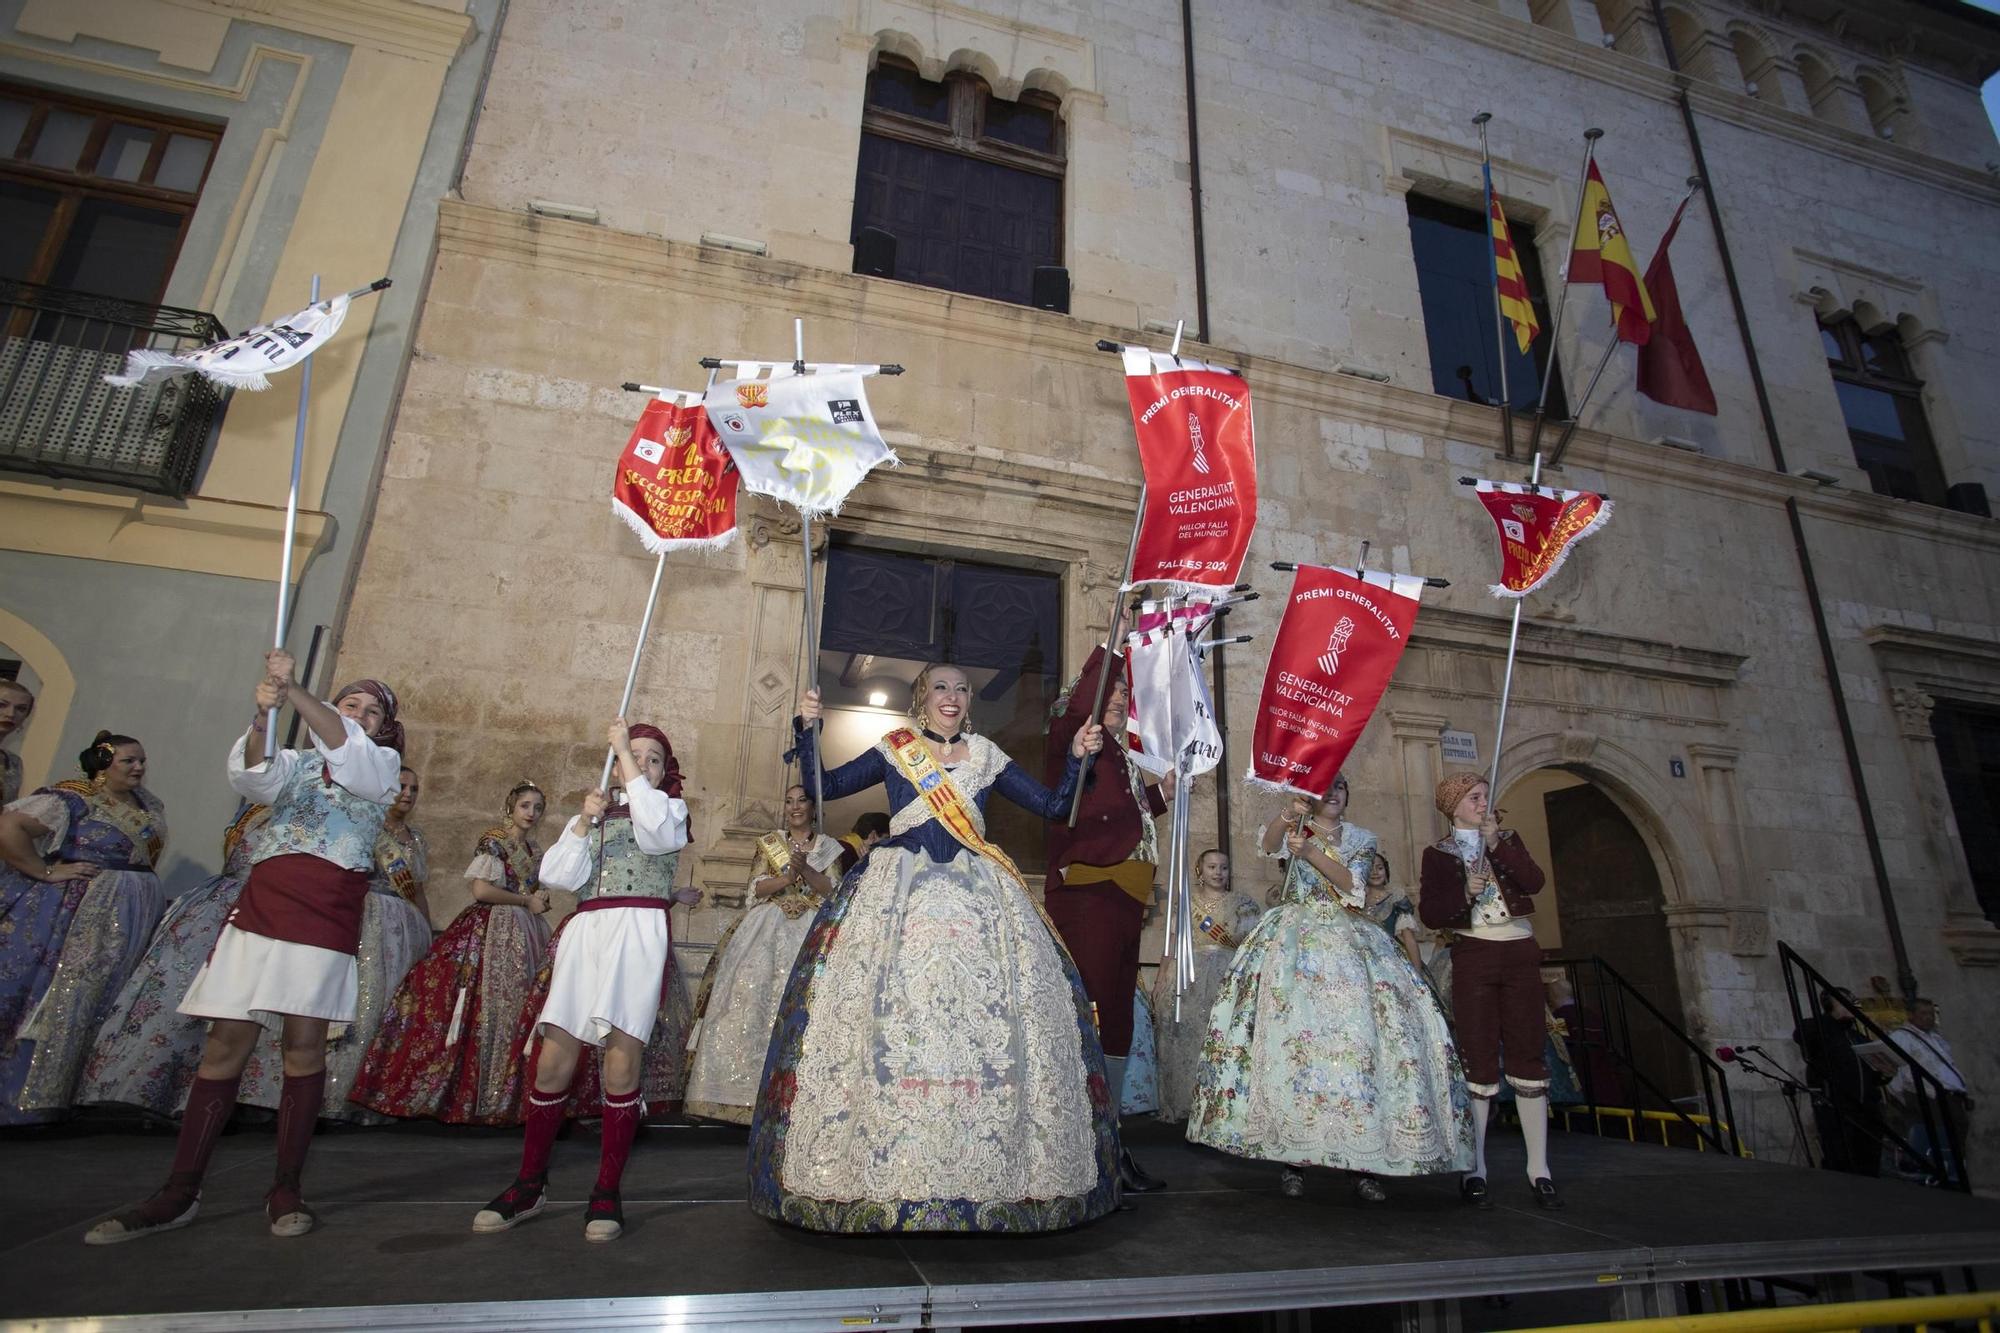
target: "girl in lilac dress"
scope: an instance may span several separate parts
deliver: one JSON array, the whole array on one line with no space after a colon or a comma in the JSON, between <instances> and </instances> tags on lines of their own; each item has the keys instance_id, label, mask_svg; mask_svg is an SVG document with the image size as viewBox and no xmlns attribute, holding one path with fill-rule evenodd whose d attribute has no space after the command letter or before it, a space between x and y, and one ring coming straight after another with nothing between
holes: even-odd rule
<instances>
[{"instance_id":1,"label":"girl in lilac dress","mask_svg":"<svg viewBox=\"0 0 2000 1333\"><path fill-rule=\"evenodd\" d=\"M0 1124L17 1125L59 1119L71 1106L84 1059L121 986L137 965L165 904L154 868L167 840L163 805L144 788L146 752L136 739L102 731L78 759L85 777L41 789L0 811L0 1003Z\"/></svg>"}]
</instances>

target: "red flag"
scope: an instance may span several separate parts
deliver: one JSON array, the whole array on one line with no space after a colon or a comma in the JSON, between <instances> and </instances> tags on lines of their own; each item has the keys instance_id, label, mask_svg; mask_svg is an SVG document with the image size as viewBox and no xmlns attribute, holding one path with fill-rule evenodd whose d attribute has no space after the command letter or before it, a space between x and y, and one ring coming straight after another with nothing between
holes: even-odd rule
<instances>
[{"instance_id":1,"label":"red flag","mask_svg":"<svg viewBox=\"0 0 2000 1333\"><path fill-rule=\"evenodd\" d=\"M738 475L732 458L718 438L698 393L662 395L647 404L617 464L611 507L653 553L693 547L720 548L734 538Z\"/></svg>"},{"instance_id":2,"label":"red flag","mask_svg":"<svg viewBox=\"0 0 2000 1333\"><path fill-rule=\"evenodd\" d=\"M1127 385L1147 488L1145 508L1130 577L1133 583L1163 582L1186 586L1230 587L1236 582L1256 521L1256 460L1250 397L1246 381L1237 371L1130 346L1124 350Z\"/></svg>"},{"instance_id":3,"label":"red flag","mask_svg":"<svg viewBox=\"0 0 2000 1333\"><path fill-rule=\"evenodd\" d=\"M1247 782L1255 785L1319 797L1329 789L1384 693L1407 644L1418 608L1424 580L1410 576L1300 565L1277 631L1264 682Z\"/></svg>"},{"instance_id":4,"label":"red flag","mask_svg":"<svg viewBox=\"0 0 2000 1333\"><path fill-rule=\"evenodd\" d=\"M1718 406L1683 313L1667 253L1688 203L1684 200L1659 244L1645 275L1646 286L1653 298L1657 312L1651 340L1640 346L1637 355L1637 386L1640 392L1660 403L1714 416Z\"/></svg>"},{"instance_id":5,"label":"red flag","mask_svg":"<svg viewBox=\"0 0 2000 1333\"><path fill-rule=\"evenodd\" d=\"M1494 520L1500 540L1502 567L1501 581L1489 588L1495 596L1522 597L1543 585L1565 563L1571 545L1599 530L1611 518L1613 503L1594 493L1480 480L1475 483L1476 496Z\"/></svg>"}]
</instances>

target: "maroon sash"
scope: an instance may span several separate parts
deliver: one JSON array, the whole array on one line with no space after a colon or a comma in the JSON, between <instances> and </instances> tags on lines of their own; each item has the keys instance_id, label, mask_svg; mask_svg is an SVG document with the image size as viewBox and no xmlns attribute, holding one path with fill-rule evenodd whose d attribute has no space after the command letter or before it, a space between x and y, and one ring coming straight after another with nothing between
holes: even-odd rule
<instances>
[{"instance_id":1,"label":"maroon sash","mask_svg":"<svg viewBox=\"0 0 2000 1333\"><path fill-rule=\"evenodd\" d=\"M299 853L274 856L255 864L226 922L247 933L351 955L357 953L370 877L365 870L345 869L316 856Z\"/></svg>"}]
</instances>

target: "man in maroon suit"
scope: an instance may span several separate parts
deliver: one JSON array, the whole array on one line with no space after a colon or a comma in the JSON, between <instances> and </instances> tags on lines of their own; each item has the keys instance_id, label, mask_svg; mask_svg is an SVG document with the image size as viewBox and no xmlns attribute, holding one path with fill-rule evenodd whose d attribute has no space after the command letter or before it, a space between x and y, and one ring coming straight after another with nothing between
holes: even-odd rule
<instances>
[{"instance_id":1,"label":"man in maroon suit","mask_svg":"<svg viewBox=\"0 0 2000 1333\"><path fill-rule=\"evenodd\" d=\"M1160 840L1153 821L1168 808L1161 786L1146 784L1122 744L1106 744L1086 771L1080 811L1073 830L1062 819L1048 823L1045 907L1072 957L1096 1012L1114 1113L1121 1101L1125 1066L1132 1039L1140 941L1145 914L1152 897ZM1046 772L1052 782L1060 782L1073 737L1087 722L1105 652L1095 650L1052 721L1046 744ZM1113 654L1112 679L1105 692L1101 720L1109 735L1123 737L1129 702L1123 655ZM1164 1183L1142 1171L1127 1152L1121 1153L1120 1167L1125 1189L1136 1193L1160 1189Z\"/></svg>"}]
</instances>

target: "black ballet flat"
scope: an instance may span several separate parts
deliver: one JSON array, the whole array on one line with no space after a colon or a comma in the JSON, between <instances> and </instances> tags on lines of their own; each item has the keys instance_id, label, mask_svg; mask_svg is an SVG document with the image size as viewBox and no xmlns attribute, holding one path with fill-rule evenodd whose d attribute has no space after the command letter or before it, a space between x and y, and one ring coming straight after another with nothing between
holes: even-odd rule
<instances>
[{"instance_id":1,"label":"black ballet flat","mask_svg":"<svg viewBox=\"0 0 2000 1333\"><path fill-rule=\"evenodd\" d=\"M1565 1205L1553 1180L1547 1177L1540 1177L1531 1182L1531 1191L1538 1206L1545 1210L1561 1210Z\"/></svg>"},{"instance_id":2,"label":"black ballet flat","mask_svg":"<svg viewBox=\"0 0 2000 1333\"><path fill-rule=\"evenodd\" d=\"M1165 1182L1144 1171L1136 1162L1128 1151L1121 1151L1119 1159L1119 1169L1122 1185L1128 1193L1148 1193L1165 1189Z\"/></svg>"},{"instance_id":3,"label":"black ballet flat","mask_svg":"<svg viewBox=\"0 0 2000 1333\"><path fill-rule=\"evenodd\" d=\"M1486 1180L1482 1177L1473 1176L1462 1179L1460 1187L1462 1200L1467 1204L1480 1210L1489 1210L1494 1206Z\"/></svg>"}]
</instances>

